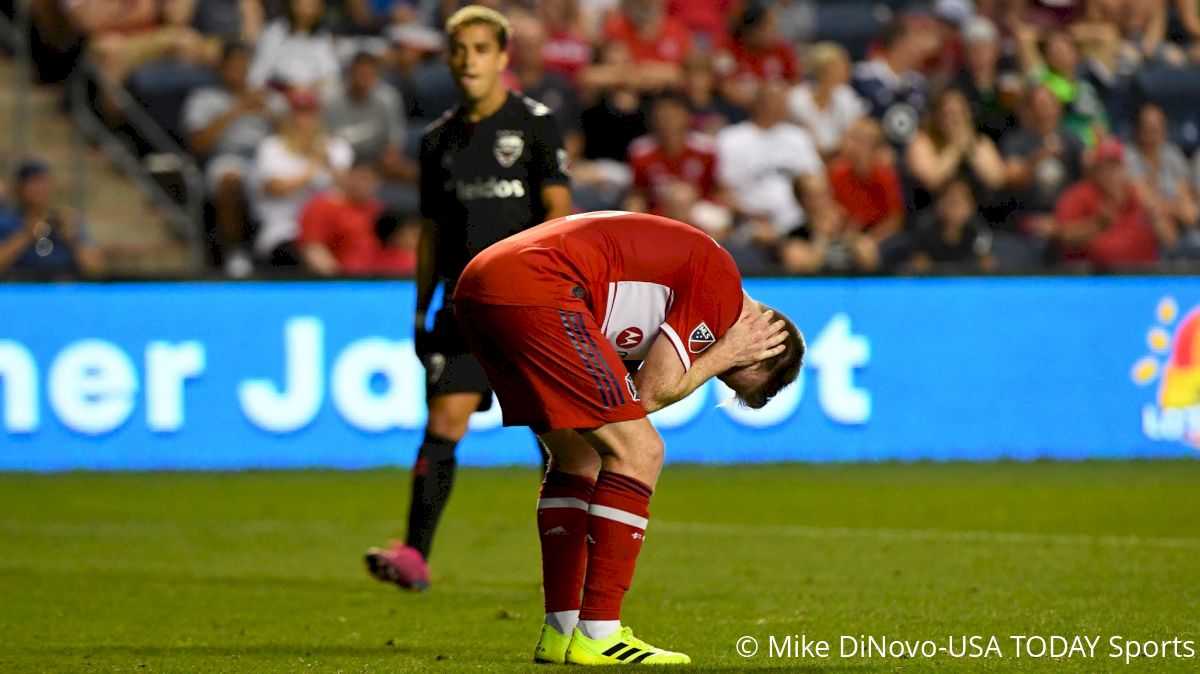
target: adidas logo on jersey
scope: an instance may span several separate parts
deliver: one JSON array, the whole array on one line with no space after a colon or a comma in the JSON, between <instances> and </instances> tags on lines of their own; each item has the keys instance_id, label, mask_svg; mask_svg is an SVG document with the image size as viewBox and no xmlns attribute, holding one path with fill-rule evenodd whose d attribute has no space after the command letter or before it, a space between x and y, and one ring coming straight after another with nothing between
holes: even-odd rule
<instances>
[{"instance_id":1,"label":"adidas logo on jersey","mask_svg":"<svg viewBox=\"0 0 1200 674\"><path fill-rule=\"evenodd\" d=\"M569 535L569 533L563 526L557 526L542 532L542 536L556 536Z\"/></svg>"},{"instance_id":2,"label":"adidas logo on jersey","mask_svg":"<svg viewBox=\"0 0 1200 674\"><path fill-rule=\"evenodd\" d=\"M458 181L456 189L457 198L461 201L501 198L522 198L526 196L526 189L523 181L518 179L505 180L492 177L485 180L479 180L472 182Z\"/></svg>"},{"instance_id":3,"label":"adidas logo on jersey","mask_svg":"<svg viewBox=\"0 0 1200 674\"><path fill-rule=\"evenodd\" d=\"M693 329L689 336L688 345L689 351L694 354L699 353L703 351L713 344L716 340L706 323L702 322Z\"/></svg>"}]
</instances>

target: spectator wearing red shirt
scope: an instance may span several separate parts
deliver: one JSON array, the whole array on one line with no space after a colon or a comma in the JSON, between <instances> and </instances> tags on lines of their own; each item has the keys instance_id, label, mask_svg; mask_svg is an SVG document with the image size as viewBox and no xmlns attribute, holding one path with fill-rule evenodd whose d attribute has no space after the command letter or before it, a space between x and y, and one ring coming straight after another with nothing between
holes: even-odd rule
<instances>
[{"instance_id":1,"label":"spectator wearing red shirt","mask_svg":"<svg viewBox=\"0 0 1200 674\"><path fill-rule=\"evenodd\" d=\"M558 74L573 84L581 71L594 61L594 49L586 39L581 29L577 3L572 0L542 0L538 4L541 20L545 29L546 39L542 54L544 65L547 70Z\"/></svg>"},{"instance_id":2,"label":"spectator wearing red shirt","mask_svg":"<svg viewBox=\"0 0 1200 674\"><path fill-rule=\"evenodd\" d=\"M844 208L851 223L879 243L896 236L903 228L905 207L900 177L888 157L891 156L878 122L870 118L861 118L852 124L843 138L841 151L829 166L829 179L835 200Z\"/></svg>"},{"instance_id":3,"label":"spectator wearing red shirt","mask_svg":"<svg viewBox=\"0 0 1200 674\"><path fill-rule=\"evenodd\" d=\"M376 262L381 246L375 232L376 223L383 212L383 206L376 196L379 185L379 178L372 164L361 162L351 168L339 188L315 194L305 205L300 216L300 233L297 243L305 267L315 274L328 277L363 273Z\"/></svg>"},{"instance_id":4,"label":"spectator wearing red shirt","mask_svg":"<svg viewBox=\"0 0 1200 674\"><path fill-rule=\"evenodd\" d=\"M685 25L696 39L704 42L710 48L723 43L727 38L728 21L740 4L739 0L668 0L667 13Z\"/></svg>"},{"instance_id":5,"label":"spectator wearing red shirt","mask_svg":"<svg viewBox=\"0 0 1200 674\"><path fill-rule=\"evenodd\" d=\"M1057 201L1056 214L1063 257L1068 260L1087 261L1102 269L1123 265L1149 264L1157 261L1160 243L1167 248L1177 243L1178 235L1169 219L1154 217L1142 201L1134 184L1126 174L1124 149L1117 139L1109 138L1100 142L1094 152L1089 175L1068 189Z\"/></svg>"},{"instance_id":6,"label":"spectator wearing red shirt","mask_svg":"<svg viewBox=\"0 0 1200 674\"><path fill-rule=\"evenodd\" d=\"M680 66L692 50L692 42L689 30L682 22L665 14L665 0L622 0L621 11L610 18L604 27L603 40L607 42L617 41L626 44L636 63L657 62Z\"/></svg>"},{"instance_id":7,"label":"spectator wearing red shirt","mask_svg":"<svg viewBox=\"0 0 1200 674\"><path fill-rule=\"evenodd\" d=\"M703 134L689 132L691 116L687 102L678 96L666 95L656 99L651 112L652 134L636 139L629 147L629 162L633 171L632 187L625 203L626 210L662 214L666 191L672 182L681 181L694 185L701 200L713 200L716 194L716 153L712 140Z\"/></svg>"},{"instance_id":8,"label":"spectator wearing red shirt","mask_svg":"<svg viewBox=\"0 0 1200 674\"><path fill-rule=\"evenodd\" d=\"M732 39L718 49L714 63L721 80L721 92L727 100L745 109L751 107L759 82L768 81L797 82L800 76L800 68L793 49L780 35L776 15L773 8L752 4L745 9L737 20Z\"/></svg>"}]
</instances>

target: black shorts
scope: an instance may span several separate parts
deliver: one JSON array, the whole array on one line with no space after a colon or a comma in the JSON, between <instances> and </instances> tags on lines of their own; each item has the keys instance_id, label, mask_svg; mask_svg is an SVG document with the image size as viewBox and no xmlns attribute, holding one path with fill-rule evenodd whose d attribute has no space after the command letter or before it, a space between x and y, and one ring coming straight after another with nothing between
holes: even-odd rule
<instances>
[{"instance_id":1,"label":"black shorts","mask_svg":"<svg viewBox=\"0 0 1200 674\"><path fill-rule=\"evenodd\" d=\"M432 341L437 350L424 360L426 371L426 402L436 397L456 393L478 393L484 396L477 411L486 411L492 407L492 389L484 368L472 353L465 340L451 308L447 306L440 309L435 314L432 332Z\"/></svg>"}]
</instances>

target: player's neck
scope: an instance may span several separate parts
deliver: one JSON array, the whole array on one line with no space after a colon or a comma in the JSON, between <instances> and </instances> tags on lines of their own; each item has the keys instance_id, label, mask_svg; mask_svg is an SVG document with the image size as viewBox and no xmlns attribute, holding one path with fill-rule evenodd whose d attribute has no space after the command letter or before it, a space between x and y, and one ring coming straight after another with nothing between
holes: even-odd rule
<instances>
[{"instance_id":1,"label":"player's neck","mask_svg":"<svg viewBox=\"0 0 1200 674\"><path fill-rule=\"evenodd\" d=\"M463 106L468 121L475 123L490 117L500 110L506 101L509 93L507 87L499 86L485 97L475 101L464 101Z\"/></svg>"}]
</instances>

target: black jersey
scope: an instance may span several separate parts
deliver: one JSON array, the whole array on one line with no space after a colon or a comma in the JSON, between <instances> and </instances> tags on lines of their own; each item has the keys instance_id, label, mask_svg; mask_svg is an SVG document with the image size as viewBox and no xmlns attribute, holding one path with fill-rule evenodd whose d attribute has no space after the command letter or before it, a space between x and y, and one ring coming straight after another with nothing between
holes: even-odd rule
<instances>
[{"instance_id":1,"label":"black jersey","mask_svg":"<svg viewBox=\"0 0 1200 674\"><path fill-rule=\"evenodd\" d=\"M541 103L512 92L497 113L477 123L469 122L461 107L453 108L424 132L421 148L421 215L438 224L436 275L452 282L475 255L499 240L545 221L546 212L541 199L541 188L552 185L569 185L566 151L551 111Z\"/></svg>"}]
</instances>

